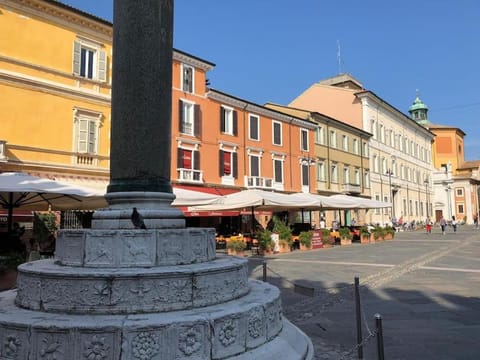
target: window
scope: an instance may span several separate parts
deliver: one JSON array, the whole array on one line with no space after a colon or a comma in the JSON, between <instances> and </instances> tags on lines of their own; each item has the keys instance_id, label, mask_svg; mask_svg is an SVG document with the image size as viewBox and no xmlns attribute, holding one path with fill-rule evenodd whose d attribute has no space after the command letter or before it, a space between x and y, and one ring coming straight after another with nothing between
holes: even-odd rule
<instances>
[{"instance_id":1,"label":"window","mask_svg":"<svg viewBox=\"0 0 480 360\"><path fill-rule=\"evenodd\" d=\"M302 185L305 186L309 186L309 165L307 164L303 164L301 165L302 181Z\"/></svg>"},{"instance_id":2,"label":"window","mask_svg":"<svg viewBox=\"0 0 480 360\"><path fill-rule=\"evenodd\" d=\"M237 153L235 152L220 150L219 153L219 177L229 177L238 178L238 166Z\"/></svg>"},{"instance_id":3,"label":"window","mask_svg":"<svg viewBox=\"0 0 480 360\"><path fill-rule=\"evenodd\" d=\"M402 152L404 151L403 140L401 135L399 135L398 139L399 147L399 151L403 151Z\"/></svg>"},{"instance_id":4,"label":"window","mask_svg":"<svg viewBox=\"0 0 480 360\"><path fill-rule=\"evenodd\" d=\"M344 151L348 151L349 150L349 146L348 145L349 139L347 135L343 135L342 138L342 146Z\"/></svg>"},{"instance_id":5,"label":"window","mask_svg":"<svg viewBox=\"0 0 480 360\"><path fill-rule=\"evenodd\" d=\"M301 129L300 132L301 140L300 138L301 144L301 151L308 151L309 149L308 134L308 130L304 129Z\"/></svg>"},{"instance_id":6,"label":"window","mask_svg":"<svg viewBox=\"0 0 480 360\"><path fill-rule=\"evenodd\" d=\"M353 139L353 152L354 154L358 154L359 152L358 141L357 139Z\"/></svg>"},{"instance_id":7,"label":"window","mask_svg":"<svg viewBox=\"0 0 480 360\"><path fill-rule=\"evenodd\" d=\"M407 203L406 199L403 199L403 204L402 202L403 208L402 215L405 214L406 216L407 212Z\"/></svg>"},{"instance_id":8,"label":"window","mask_svg":"<svg viewBox=\"0 0 480 360\"><path fill-rule=\"evenodd\" d=\"M359 169L356 168L354 174L354 182L356 185L360 185L360 173Z\"/></svg>"},{"instance_id":9,"label":"window","mask_svg":"<svg viewBox=\"0 0 480 360\"><path fill-rule=\"evenodd\" d=\"M316 143L321 144L325 144L325 128L321 126L318 126L316 129L316 137L315 139Z\"/></svg>"},{"instance_id":10,"label":"window","mask_svg":"<svg viewBox=\"0 0 480 360\"><path fill-rule=\"evenodd\" d=\"M387 167L386 159L383 156L381 163L381 173L384 174L386 173Z\"/></svg>"},{"instance_id":11,"label":"window","mask_svg":"<svg viewBox=\"0 0 480 360\"><path fill-rule=\"evenodd\" d=\"M409 200L409 214L412 215L413 215L413 209L412 200Z\"/></svg>"},{"instance_id":12,"label":"window","mask_svg":"<svg viewBox=\"0 0 480 360\"><path fill-rule=\"evenodd\" d=\"M249 139L254 140L259 140L259 117L255 115L251 115L250 113L249 118Z\"/></svg>"},{"instance_id":13,"label":"window","mask_svg":"<svg viewBox=\"0 0 480 360\"><path fill-rule=\"evenodd\" d=\"M188 65L184 64L182 64L182 75L181 79L182 83L182 90L185 92L189 93L193 93L194 85L194 68Z\"/></svg>"},{"instance_id":14,"label":"window","mask_svg":"<svg viewBox=\"0 0 480 360\"><path fill-rule=\"evenodd\" d=\"M384 126L382 125L380 125L380 139L382 143L385 143L385 133Z\"/></svg>"},{"instance_id":15,"label":"window","mask_svg":"<svg viewBox=\"0 0 480 360\"><path fill-rule=\"evenodd\" d=\"M202 181L202 174L200 170L200 152L192 149L177 148L177 166L178 176L179 180L198 181Z\"/></svg>"},{"instance_id":16,"label":"window","mask_svg":"<svg viewBox=\"0 0 480 360\"><path fill-rule=\"evenodd\" d=\"M73 58L73 73L78 76L93 80L96 80L104 82L106 81L106 66L107 61L106 52L101 49L101 45L92 41L82 39L74 41Z\"/></svg>"},{"instance_id":17,"label":"window","mask_svg":"<svg viewBox=\"0 0 480 360\"><path fill-rule=\"evenodd\" d=\"M344 184L349 184L350 182L350 172L348 166L344 166L343 173L343 180Z\"/></svg>"},{"instance_id":18,"label":"window","mask_svg":"<svg viewBox=\"0 0 480 360\"><path fill-rule=\"evenodd\" d=\"M458 204L457 207L457 214L464 214L464 204Z\"/></svg>"},{"instance_id":19,"label":"window","mask_svg":"<svg viewBox=\"0 0 480 360\"><path fill-rule=\"evenodd\" d=\"M338 175L337 166L336 164L332 164L331 167L331 177L330 181L333 183L338 183Z\"/></svg>"},{"instance_id":20,"label":"window","mask_svg":"<svg viewBox=\"0 0 480 360\"><path fill-rule=\"evenodd\" d=\"M463 188L457 188L456 191L456 195L457 197L461 197L465 196L463 194Z\"/></svg>"},{"instance_id":21,"label":"window","mask_svg":"<svg viewBox=\"0 0 480 360\"><path fill-rule=\"evenodd\" d=\"M419 214L419 205L417 199L415 202L415 215L418 216Z\"/></svg>"},{"instance_id":22,"label":"window","mask_svg":"<svg viewBox=\"0 0 480 360\"><path fill-rule=\"evenodd\" d=\"M237 122L238 124L237 117L237 111L227 107L221 106L220 109L220 128L221 132L227 134L236 136L237 134Z\"/></svg>"},{"instance_id":23,"label":"window","mask_svg":"<svg viewBox=\"0 0 480 360\"><path fill-rule=\"evenodd\" d=\"M330 130L330 147L335 148L337 147L337 139L336 132L334 130Z\"/></svg>"},{"instance_id":24,"label":"window","mask_svg":"<svg viewBox=\"0 0 480 360\"><path fill-rule=\"evenodd\" d=\"M375 195L375 199L376 201L380 201L380 195L376 194ZM375 208L375 214L380 214L380 210L379 208Z\"/></svg>"},{"instance_id":25,"label":"window","mask_svg":"<svg viewBox=\"0 0 480 360\"><path fill-rule=\"evenodd\" d=\"M371 123L371 131L373 139L377 139L377 126L374 120L372 120Z\"/></svg>"},{"instance_id":26,"label":"window","mask_svg":"<svg viewBox=\"0 0 480 360\"><path fill-rule=\"evenodd\" d=\"M184 101L180 100L179 103L179 131L184 134L195 136L199 136L201 127L201 114L199 105Z\"/></svg>"},{"instance_id":27,"label":"window","mask_svg":"<svg viewBox=\"0 0 480 360\"><path fill-rule=\"evenodd\" d=\"M363 156L365 157L369 157L369 149L368 144L369 143L365 142L363 144Z\"/></svg>"},{"instance_id":28,"label":"window","mask_svg":"<svg viewBox=\"0 0 480 360\"><path fill-rule=\"evenodd\" d=\"M250 176L260 177L260 160L259 156L254 155L250 155Z\"/></svg>"},{"instance_id":29,"label":"window","mask_svg":"<svg viewBox=\"0 0 480 360\"><path fill-rule=\"evenodd\" d=\"M395 134L393 130L390 130L390 146L393 148L395 148Z\"/></svg>"},{"instance_id":30,"label":"window","mask_svg":"<svg viewBox=\"0 0 480 360\"><path fill-rule=\"evenodd\" d=\"M319 181L323 181L323 183L326 179L325 164L323 161L317 163L317 180Z\"/></svg>"},{"instance_id":31,"label":"window","mask_svg":"<svg viewBox=\"0 0 480 360\"><path fill-rule=\"evenodd\" d=\"M370 186L370 176L368 171L365 171L364 174L364 186L367 188L371 187Z\"/></svg>"},{"instance_id":32,"label":"window","mask_svg":"<svg viewBox=\"0 0 480 360\"><path fill-rule=\"evenodd\" d=\"M274 121L272 122L273 130L273 144L276 145L282 145L282 124L279 122Z\"/></svg>"},{"instance_id":33,"label":"window","mask_svg":"<svg viewBox=\"0 0 480 360\"><path fill-rule=\"evenodd\" d=\"M275 183L278 183L283 184L283 161L278 159L274 159L274 177Z\"/></svg>"},{"instance_id":34,"label":"window","mask_svg":"<svg viewBox=\"0 0 480 360\"><path fill-rule=\"evenodd\" d=\"M98 148L98 133L101 120L104 116L100 113L87 111L86 110L74 109L74 122L76 141L75 140L76 147L75 152L82 154L91 154L89 155L97 154Z\"/></svg>"},{"instance_id":35,"label":"window","mask_svg":"<svg viewBox=\"0 0 480 360\"><path fill-rule=\"evenodd\" d=\"M373 158L373 162L374 172L378 173L379 171L379 159L377 155L374 155Z\"/></svg>"}]
</instances>

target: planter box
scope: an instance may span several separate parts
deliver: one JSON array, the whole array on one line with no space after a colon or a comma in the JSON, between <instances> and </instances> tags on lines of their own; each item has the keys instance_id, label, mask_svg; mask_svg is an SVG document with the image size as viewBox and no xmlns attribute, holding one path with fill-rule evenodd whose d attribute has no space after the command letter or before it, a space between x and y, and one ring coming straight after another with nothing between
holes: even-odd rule
<instances>
[{"instance_id":1,"label":"planter box","mask_svg":"<svg viewBox=\"0 0 480 360\"><path fill-rule=\"evenodd\" d=\"M310 248L305 246L306 245L300 244L300 250L302 251L306 251L311 250L311 246Z\"/></svg>"},{"instance_id":2,"label":"planter box","mask_svg":"<svg viewBox=\"0 0 480 360\"><path fill-rule=\"evenodd\" d=\"M360 242L363 244L367 244L373 242L374 242L373 236L371 235L367 236L361 236L360 238Z\"/></svg>"},{"instance_id":3,"label":"planter box","mask_svg":"<svg viewBox=\"0 0 480 360\"><path fill-rule=\"evenodd\" d=\"M345 245L350 245L352 244L352 240L347 238L341 238L340 243L342 246Z\"/></svg>"}]
</instances>

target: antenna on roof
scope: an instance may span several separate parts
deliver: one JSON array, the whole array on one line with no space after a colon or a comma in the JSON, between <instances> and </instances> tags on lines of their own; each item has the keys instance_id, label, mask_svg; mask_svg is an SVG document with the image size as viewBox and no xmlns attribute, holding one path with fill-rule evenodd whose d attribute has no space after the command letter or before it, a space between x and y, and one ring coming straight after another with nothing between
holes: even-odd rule
<instances>
[{"instance_id":1,"label":"antenna on roof","mask_svg":"<svg viewBox=\"0 0 480 360\"><path fill-rule=\"evenodd\" d=\"M342 63L341 58L341 49L340 42L341 41L337 40L337 54L338 70L338 74L340 74L342 73L341 64Z\"/></svg>"}]
</instances>

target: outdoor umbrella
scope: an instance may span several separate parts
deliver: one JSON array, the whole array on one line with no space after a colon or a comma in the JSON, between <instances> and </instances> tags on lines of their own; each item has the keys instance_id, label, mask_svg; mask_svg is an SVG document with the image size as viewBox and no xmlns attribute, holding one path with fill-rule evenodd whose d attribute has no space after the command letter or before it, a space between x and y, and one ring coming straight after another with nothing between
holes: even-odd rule
<instances>
[{"instance_id":1,"label":"outdoor umbrella","mask_svg":"<svg viewBox=\"0 0 480 360\"><path fill-rule=\"evenodd\" d=\"M13 210L17 209L37 211L58 210L91 210L106 206L106 202L103 193L97 190L34 176L23 173L16 173L8 172L0 174L0 206L6 209L8 213L7 222L8 232L12 231Z\"/></svg>"},{"instance_id":2,"label":"outdoor umbrella","mask_svg":"<svg viewBox=\"0 0 480 360\"><path fill-rule=\"evenodd\" d=\"M205 205L214 203L218 201L221 197L220 195L215 195L202 192L185 189L181 188L173 187L173 192L176 197L171 206L186 206Z\"/></svg>"},{"instance_id":3,"label":"outdoor umbrella","mask_svg":"<svg viewBox=\"0 0 480 360\"><path fill-rule=\"evenodd\" d=\"M337 204L345 209L362 209L383 208L387 208L392 206L391 202L386 202L370 199L358 197L350 196L342 194L333 195L328 198L332 204Z\"/></svg>"}]
</instances>

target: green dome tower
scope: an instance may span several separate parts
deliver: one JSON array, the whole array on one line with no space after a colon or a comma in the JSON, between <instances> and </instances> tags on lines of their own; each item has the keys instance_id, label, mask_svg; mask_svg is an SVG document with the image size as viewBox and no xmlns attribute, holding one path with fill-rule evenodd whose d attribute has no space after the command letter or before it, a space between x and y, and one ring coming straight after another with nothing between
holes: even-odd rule
<instances>
[{"instance_id":1,"label":"green dome tower","mask_svg":"<svg viewBox=\"0 0 480 360\"><path fill-rule=\"evenodd\" d=\"M428 123L429 123L428 116L428 106L422 102L422 101L419 97L418 93L417 91L417 95L412 105L410 106L409 111L411 118L417 122L418 123L424 125Z\"/></svg>"}]
</instances>

